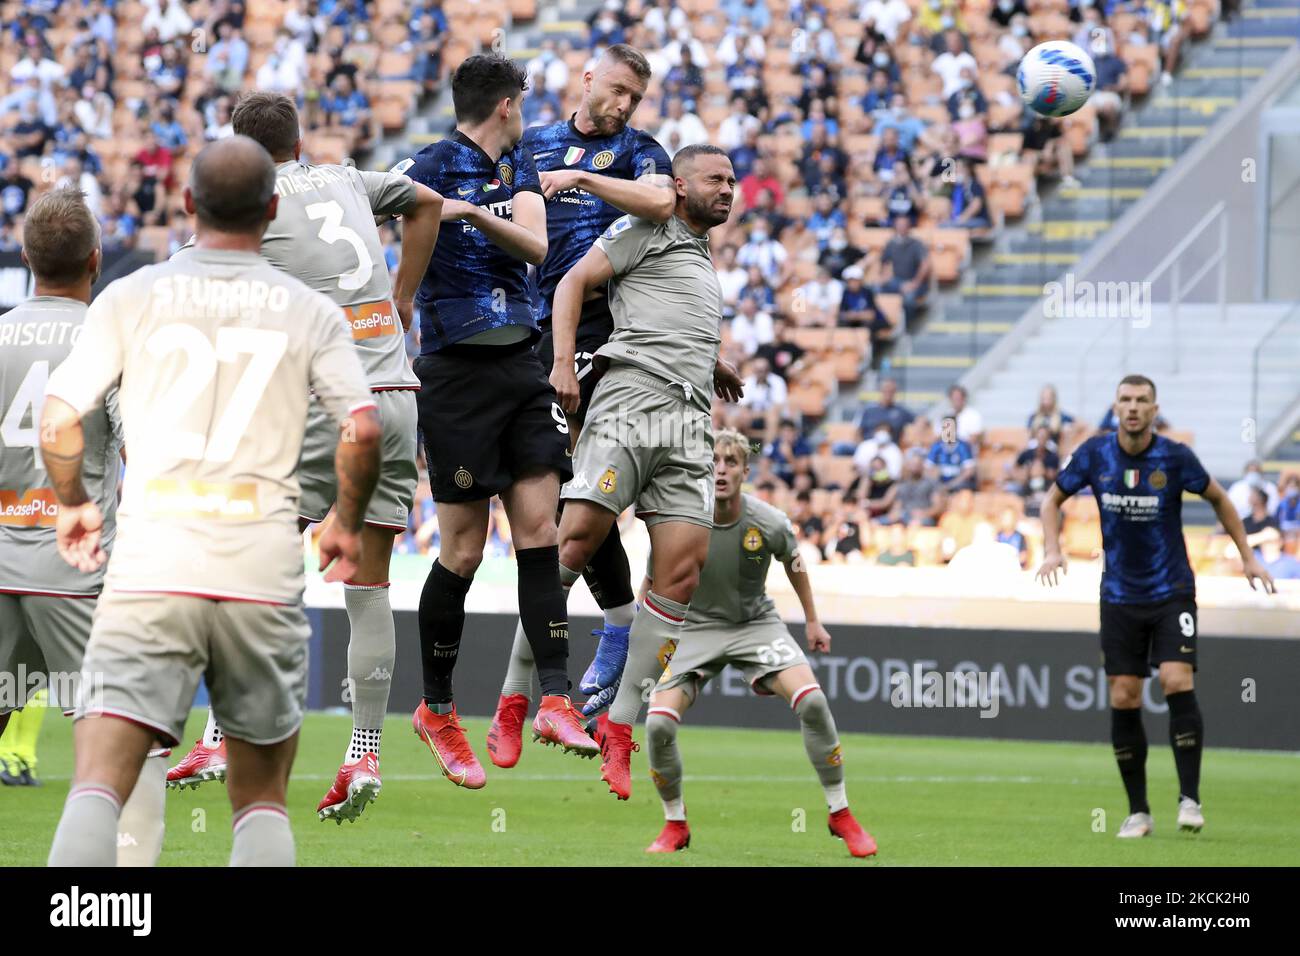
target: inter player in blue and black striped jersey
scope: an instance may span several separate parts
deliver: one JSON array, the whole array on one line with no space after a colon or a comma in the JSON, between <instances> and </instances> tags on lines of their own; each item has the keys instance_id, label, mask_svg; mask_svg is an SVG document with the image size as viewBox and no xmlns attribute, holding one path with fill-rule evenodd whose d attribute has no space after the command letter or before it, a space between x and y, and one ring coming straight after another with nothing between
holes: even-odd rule
<instances>
[{"instance_id":1,"label":"inter player in blue and black striped jersey","mask_svg":"<svg viewBox=\"0 0 1300 956\"><path fill-rule=\"evenodd\" d=\"M441 548L423 589L419 610L424 683L423 699L414 716L414 726L451 782L470 788L482 787L486 779L459 723L453 702L452 677L464 623L464 601L482 557L488 529L490 499L498 494L509 516L517 562L521 622L537 664L544 697L534 728L540 739L592 757L596 751L569 699L567 614L559 574L556 519L560 483L571 476L567 421L534 346L538 336L527 266L544 263L548 248L543 190L529 153L520 143L523 132L521 105L528 78L516 63L497 55L475 55L459 65L451 81L457 130L394 168L444 196L443 226L415 302L420 310L421 351L413 366L421 383L418 404L431 488L438 512Z\"/></svg>"},{"instance_id":2,"label":"inter player in blue and black striped jersey","mask_svg":"<svg viewBox=\"0 0 1300 956\"><path fill-rule=\"evenodd\" d=\"M1158 409L1155 384L1143 375L1129 375L1119 383L1114 409L1119 431L1090 437L1066 462L1041 509L1046 557L1036 577L1053 586L1067 565L1059 546L1060 507L1066 498L1089 485L1099 505L1104 552L1104 568L1101 585L1101 645L1110 690L1113 748L1131 808L1117 835L1123 839L1151 834L1153 823L1146 795L1145 767L1147 743L1141 720L1142 682L1156 668L1170 710L1170 736L1180 787L1178 822L1181 830L1199 831L1204 823L1198 790L1204 727L1192 684L1196 665L1197 614L1194 576L1187 556L1181 520L1181 503L1184 489L1207 499L1243 557L1243 571L1253 589L1257 579L1266 592L1273 592L1273 581L1247 544L1244 528L1224 489L1205 470L1189 447L1154 433Z\"/></svg>"},{"instance_id":3,"label":"inter player in blue and black striped jersey","mask_svg":"<svg viewBox=\"0 0 1300 956\"><path fill-rule=\"evenodd\" d=\"M522 146L536 165L546 203L548 253L537 273L537 311L542 337L537 350L548 371L555 361L551 327L552 302L558 284L614 221L626 213L659 224L671 219L676 199L669 156L651 134L628 125L643 96L651 76L650 64L640 52L625 44L612 44L583 77L583 97L571 118L526 130ZM629 565L616 524L582 573L605 615L597 655L579 687L588 694L611 683L625 661L635 604ZM508 671L488 740L489 755L497 766L512 767L519 758L522 725L528 711L533 664L523 630L517 631ZM575 443L599 375L592 358L613 332L614 323L603 287L582 304L573 367L579 382L581 405L569 418L571 443Z\"/></svg>"}]
</instances>

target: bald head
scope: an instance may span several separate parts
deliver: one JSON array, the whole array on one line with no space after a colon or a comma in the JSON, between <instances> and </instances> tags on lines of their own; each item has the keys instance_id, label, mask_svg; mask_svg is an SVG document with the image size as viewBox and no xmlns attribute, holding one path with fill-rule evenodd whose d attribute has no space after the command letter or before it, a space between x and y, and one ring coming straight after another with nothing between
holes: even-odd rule
<instances>
[{"instance_id":1,"label":"bald head","mask_svg":"<svg viewBox=\"0 0 1300 956\"><path fill-rule=\"evenodd\" d=\"M272 158L265 148L249 137L237 135L208 144L198 155L193 163L186 195L187 210L196 216L199 226L225 233L261 233L267 222L274 218L274 208L276 172Z\"/></svg>"}]
</instances>

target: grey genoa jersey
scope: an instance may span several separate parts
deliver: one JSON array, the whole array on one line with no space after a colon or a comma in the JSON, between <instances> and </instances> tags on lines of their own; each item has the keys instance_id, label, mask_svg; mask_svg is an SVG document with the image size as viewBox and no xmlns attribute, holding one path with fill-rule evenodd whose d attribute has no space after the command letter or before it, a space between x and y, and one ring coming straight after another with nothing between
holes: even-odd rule
<instances>
[{"instance_id":1,"label":"grey genoa jersey","mask_svg":"<svg viewBox=\"0 0 1300 956\"><path fill-rule=\"evenodd\" d=\"M794 529L788 517L781 511L748 494L743 494L740 518L735 523L724 526L715 525L710 538L709 552L687 615L687 627L708 622L747 623L769 618L777 619L774 603L766 592L766 582L772 559L785 562L795 556L797 544Z\"/></svg>"},{"instance_id":2,"label":"grey genoa jersey","mask_svg":"<svg viewBox=\"0 0 1300 956\"><path fill-rule=\"evenodd\" d=\"M86 575L70 566L58 555L55 534L57 505L39 449L39 427L49 375L65 360L82 332L87 312L85 303L64 297L36 296L0 317L0 592L83 596L100 592L104 569ZM110 387L102 401L86 409L82 422L85 442L83 479L88 495L98 506L104 518L103 547L111 551L115 535L121 440L120 425L116 415L116 387Z\"/></svg>"},{"instance_id":3,"label":"grey genoa jersey","mask_svg":"<svg viewBox=\"0 0 1300 956\"><path fill-rule=\"evenodd\" d=\"M709 252L708 236L698 236L676 215L663 224L626 215L611 225L596 243L604 251L613 268L614 276L609 285L610 305L615 329L609 340L596 354L647 370L664 379L686 385L687 399L706 412L711 408L714 371L721 341L722 293Z\"/></svg>"},{"instance_id":4,"label":"grey genoa jersey","mask_svg":"<svg viewBox=\"0 0 1300 956\"><path fill-rule=\"evenodd\" d=\"M392 287L375 217L386 218L409 208L416 199L415 185L405 175L357 170L353 166L331 165L311 166L295 161L278 164L276 190L279 197L278 211L263 237L262 253L272 264L343 307L349 319L352 338L372 388L418 388L419 384L406 358L403 331L392 301Z\"/></svg>"},{"instance_id":5,"label":"grey genoa jersey","mask_svg":"<svg viewBox=\"0 0 1300 956\"><path fill-rule=\"evenodd\" d=\"M193 249L111 283L90 306L83 332L66 361L51 376L46 390L83 413L97 406L113 383L119 382L119 404L129 459L118 516L118 537L104 585L113 590L188 594L214 598L297 604L301 599L304 566L297 524L299 489L297 474L311 391L336 421L375 404L339 307L253 253Z\"/></svg>"}]
</instances>

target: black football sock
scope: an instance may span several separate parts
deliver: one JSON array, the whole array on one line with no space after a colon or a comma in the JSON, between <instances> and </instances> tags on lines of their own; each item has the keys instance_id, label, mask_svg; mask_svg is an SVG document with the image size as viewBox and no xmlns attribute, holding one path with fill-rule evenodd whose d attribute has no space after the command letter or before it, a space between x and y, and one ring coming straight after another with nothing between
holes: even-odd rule
<instances>
[{"instance_id":1,"label":"black football sock","mask_svg":"<svg viewBox=\"0 0 1300 956\"><path fill-rule=\"evenodd\" d=\"M464 607L466 595L473 581L450 572L435 559L422 590L418 612L424 688L424 701L431 711L448 713L452 697L452 673L456 663L465 618Z\"/></svg>"},{"instance_id":2,"label":"black football sock","mask_svg":"<svg viewBox=\"0 0 1300 956\"><path fill-rule=\"evenodd\" d=\"M1199 788L1200 768L1203 745L1203 722L1194 690L1168 694L1166 698L1169 708L1169 731L1180 788L1180 795L1188 797L1199 803Z\"/></svg>"},{"instance_id":3,"label":"black football sock","mask_svg":"<svg viewBox=\"0 0 1300 956\"><path fill-rule=\"evenodd\" d=\"M557 546L517 550L516 555L518 570L518 598L521 623L534 659L543 696L567 695L569 691L567 668L569 635L565 594L561 585Z\"/></svg>"},{"instance_id":4,"label":"black football sock","mask_svg":"<svg viewBox=\"0 0 1300 956\"><path fill-rule=\"evenodd\" d=\"M1140 707L1131 709L1111 708L1112 726L1111 736L1114 753L1129 800L1130 813L1150 813L1147 799L1145 765L1148 749Z\"/></svg>"},{"instance_id":5,"label":"black football sock","mask_svg":"<svg viewBox=\"0 0 1300 956\"><path fill-rule=\"evenodd\" d=\"M605 539L592 556L589 563L583 570L583 577L595 601L605 611L627 609L626 619L608 621L621 626L631 626L631 607L636 599L632 587L629 559L623 546L617 524L611 526Z\"/></svg>"}]
</instances>

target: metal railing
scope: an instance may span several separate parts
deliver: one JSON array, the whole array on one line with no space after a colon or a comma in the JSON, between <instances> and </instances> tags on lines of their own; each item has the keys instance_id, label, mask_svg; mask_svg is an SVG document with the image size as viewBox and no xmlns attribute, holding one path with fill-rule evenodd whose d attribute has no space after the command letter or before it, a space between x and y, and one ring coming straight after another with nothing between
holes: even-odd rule
<instances>
[{"instance_id":1,"label":"metal railing","mask_svg":"<svg viewBox=\"0 0 1300 956\"><path fill-rule=\"evenodd\" d=\"M1180 361L1179 308L1185 297L1195 290L1210 272L1217 269L1216 291L1214 301L1218 305L1220 322L1225 322L1227 313L1226 290L1229 217L1222 199L1212 207L1183 239L1139 282L1146 288L1151 288L1168 272L1170 281L1168 301L1169 315L1172 326L1171 348L1172 372L1178 374ZM1117 323L1120 328L1120 367L1128 368L1130 328L1136 324L1133 316L1116 316L1104 326L1083 351L1079 366L1079 399L1082 407L1088 407L1088 368L1090 357L1102 341L1109 340ZM1186 284L1182 282L1185 252L1217 223L1218 234L1216 246Z\"/></svg>"},{"instance_id":2,"label":"metal railing","mask_svg":"<svg viewBox=\"0 0 1300 956\"><path fill-rule=\"evenodd\" d=\"M1281 381L1284 387L1289 385L1293 391L1300 387L1300 364L1292 361L1287 348L1294 353L1300 340L1300 301L1278 319L1261 337L1253 352L1252 362L1251 401L1251 413L1257 437L1261 442L1266 441L1266 435L1277 422L1273 421L1266 423L1261 420L1261 399L1262 381L1267 376ZM1269 368L1265 368L1264 356L1272 352L1276 358L1280 352L1281 360ZM1279 416L1285 415L1289 409L1283 408L1278 411ZM1270 450L1262 447L1261 452Z\"/></svg>"}]
</instances>

